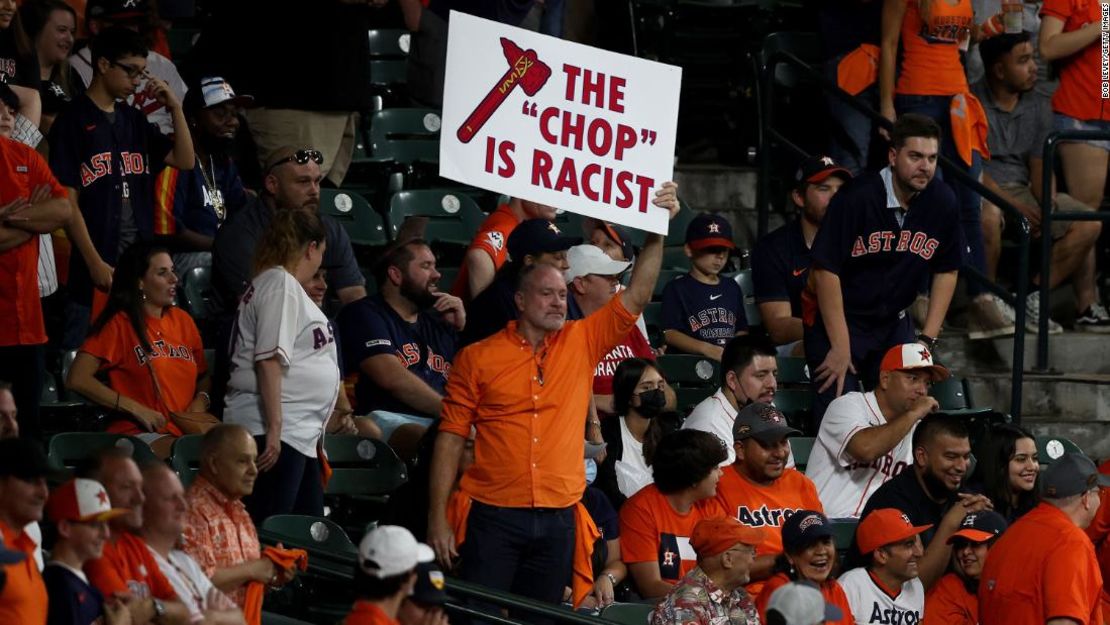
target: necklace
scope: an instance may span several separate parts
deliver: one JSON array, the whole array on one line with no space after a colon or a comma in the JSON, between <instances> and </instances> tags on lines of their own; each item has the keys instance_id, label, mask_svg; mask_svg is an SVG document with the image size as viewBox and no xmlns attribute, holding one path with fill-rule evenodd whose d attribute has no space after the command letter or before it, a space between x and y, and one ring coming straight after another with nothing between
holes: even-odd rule
<instances>
[{"instance_id":1,"label":"necklace","mask_svg":"<svg viewBox=\"0 0 1110 625\"><path fill-rule=\"evenodd\" d=\"M215 173L213 156L209 155L209 172L206 172L202 161L198 158L198 164L209 199L217 218L219 224L222 224L226 217L226 210L222 194L215 182Z\"/></svg>"}]
</instances>

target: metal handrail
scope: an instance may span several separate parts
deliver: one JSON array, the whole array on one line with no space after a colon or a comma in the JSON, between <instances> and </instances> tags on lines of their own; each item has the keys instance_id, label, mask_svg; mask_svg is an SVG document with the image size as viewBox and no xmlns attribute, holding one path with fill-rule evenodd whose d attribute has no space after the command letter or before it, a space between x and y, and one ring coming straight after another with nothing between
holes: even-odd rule
<instances>
[{"instance_id":1,"label":"metal handrail","mask_svg":"<svg viewBox=\"0 0 1110 625\"><path fill-rule=\"evenodd\" d=\"M967 173L964 167L939 154L939 162L946 176L951 176L973 189L999 207L1019 226L1019 260L1016 296L987 278L975 268L965 265L960 269L964 274L978 281L988 290L1015 307L1015 327L1012 359L1010 413L1015 424L1021 423L1025 333L1025 304L1029 270L1030 230L1029 222L1016 207ZM777 51L770 54L760 74L761 95L760 152L761 173L757 187L758 237L766 233L769 217L769 180L772 166L770 149L772 138L803 157L809 155L773 128L774 71L779 64L792 65L813 79L824 92L831 93L888 131L893 127L890 121L842 89L795 55L785 51Z\"/></svg>"},{"instance_id":2,"label":"metal handrail","mask_svg":"<svg viewBox=\"0 0 1110 625\"><path fill-rule=\"evenodd\" d=\"M1057 147L1060 142L1068 140L1092 141L1097 140L1110 140L1110 131L1066 130L1053 132L1046 138L1042 155L1041 230L1041 255L1039 321L1035 370L1041 372L1048 372L1048 357L1049 289L1051 270L1051 250L1052 246L1051 227L1053 221L1110 221L1110 212L1099 211L1087 212L1053 212L1053 180Z\"/></svg>"},{"instance_id":3,"label":"metal handrail","mask_svg":"<svg viewBox=\"0 0 1110 625\"><path fill-rule=\"evenodd\" d=\"M452 577L446 577L446 587L449 594L456 597L473 599L513 610L521 611L570 625L621 625L610 619L582 614L552 604L540 602L518 595L493 589ZM478 619L487 619L483 613ZM505 623L504 619L499 621Z\"/></svg>"}]
</instances>

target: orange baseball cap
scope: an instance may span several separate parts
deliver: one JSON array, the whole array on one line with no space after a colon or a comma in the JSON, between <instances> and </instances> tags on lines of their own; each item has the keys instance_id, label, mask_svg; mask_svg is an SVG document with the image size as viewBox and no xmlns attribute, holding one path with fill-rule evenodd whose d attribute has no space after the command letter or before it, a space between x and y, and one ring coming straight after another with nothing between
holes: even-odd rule
<instances>
[{"instance_id":1,"label":"orange baseball cap","mask_svg":"<svg viewBox=\"0 0 1110 625\"><path fill-rule=\"evenodd\" d=\"M921 343L906 343L889 348L882 360L880 366L880 371L893 371L925 369L929 371L933 382L941 381L949 377L948 369L940 365L935 364L931 351Z\"/></svg>"},{"instance_id":2,"label":"orange baseball cap","mask_svg":"<svg viewBox=\"0 0 1110 625\"><path fill-rule=\"evenodd\" d=\"M721 517L701 520L695 526L691 535L690 544L700 558L712 557L730 549L739 543L755 546L761 543L763 538L763 530L759 528L754 528L744 525L733 517Z\"/></svg>"},{"instance_id":3,"label":"orange baseball cap","mask_svg":"<svg viewBox=\"0 0 1110 625\"><path fill-rule=\"evenodd\" d=\"M56 522L63 520L73 522L107 521L128 513L128 509L111 507L109 498L103 486L95 480L79 478L68 481L56 488L50 495L46 508L49 518Z\"/></svg>"},{"instance_id":4,"label":"orange baseball cap","mask_svg":"<svg viewBox=\"0 0 1110 625\"><path fill-rule=\"evenodd\" d=\"M906 514L895 508L884 508L872 511L862 520L857 529L856 537L858 550L865 555L882 546L901 541L914 536L932 527L932 524L914 526Z\"/></svg>"}]
</instances>

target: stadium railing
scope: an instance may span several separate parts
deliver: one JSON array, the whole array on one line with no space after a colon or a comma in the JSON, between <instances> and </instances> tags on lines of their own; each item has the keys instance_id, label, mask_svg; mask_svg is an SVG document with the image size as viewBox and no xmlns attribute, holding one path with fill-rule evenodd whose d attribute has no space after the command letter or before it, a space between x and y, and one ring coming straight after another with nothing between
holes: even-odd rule
<instances>
[{"instance_id":1,"label":"stadium railing","mask_svg":"<svg viewBox=\"0 0 1110 625\"><path fill-rule=\"evenodd\" d=\"M774 127L774 94L777 81L776 70L779 65L787 65L800 72L823 91L833 94L883 128L892 129L891 122L872 109L841 89L804 61L789 51L779 50L767 55L760 76L760 173L757 189L758 237L767 233L770 207L770 178L772 170L772 144L780 144L803 158L809 155ZM1025 322L1026 314L1025 305L1029 275L1031 237L1029 222L1016 207L969 175L963 168L941 154L939 160L945 176L953 178L975 190L983 197L1001 208L1011 222L1017 224L1019 260L1015 287L1016 296L1000 285L993 282L975 268L965 265L960 269L962 274L978 281L987 289L1014 307L1015 313L1011 383L1010 413L1014 423L1020 424L1022 407L1022 389L1024 369ZM1047 298L1042 296L1042 323L1047 323ZM1084 214L1066 214L1066 218L1088 218ZM1045 149L1056 144L1049 139ZM1046 157L1045 167L1051 163ZM1106 216L1110 219L1110 213L1101 213ZM1042 329L1042 338L1047 333Z\"/></svg>"},{"instance_id":2,"label":"stadium railing","mask_svg":"<svg viewBox=\"0 0 1110 625\"><path fill-rule=\"evenodd\" d=\"M583 614L554 604L540 602L517 595L495 590L449 576L446 580L446 590L452 598L465 599L474 602L490 604L516 612L522 612L538 618L568 625L622 625L608 618ZM453 611L504 625L519 625L522 621L498 616L474 610L472 606L463 605L459 602L450 602L447 606L449 612ZM534 619L522 619L528 623Z\"/></svg>"}]
</instances>

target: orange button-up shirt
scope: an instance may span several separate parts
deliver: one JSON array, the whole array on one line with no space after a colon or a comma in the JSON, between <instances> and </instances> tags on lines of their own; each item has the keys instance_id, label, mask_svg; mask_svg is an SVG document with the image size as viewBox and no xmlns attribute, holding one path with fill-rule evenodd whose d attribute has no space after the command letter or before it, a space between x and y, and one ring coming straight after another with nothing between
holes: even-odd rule
<instances>
[{"instance_id":1,"label":"orange button-up shirt","mask_svg":"<svg viewBox=\"0 0 1110 625\"><path fill-rule=\"evenodd\" d=\"M207 576L211 577L216 569L232 566L261 557L261 547L255 527L243 503L229 498L202 476L198 475L186 494L189 511L186 520L184 534L184 551L194 558ZM228 594L241 608L244 604L246 585Z\"/></svg>"},{"instance_id":2,"label":"orange button-up shirt","mask_svg":"<svg viewBox=\"0 0 1110 625\"><path fill-rule=\"evenodd\" d=\"M598 361L632 329L636 320L617 295L604 307L582 320L567 322L561 330L548 335L536 350L518 333L515 320L503 330L462 350L456 357L445 392L440 430L468 438L472 424L476 428L475 461L463 476L460 487L478 501L495 506L525 508L566 508L577 504L585 490L584 453L585 424L594 369Z\"/></svg>"},{"instance_id":3,"label":"orange button-up shirt","mask_svg":"<svg viewBox=\"0 0 1110 625\"><path fill-rule=\"evenodd\" d=\"M34 553L37 545L22 529L14 530L0 521L0 533L8 549L25 553L26 557L22 562L6 565L3 570L7 580L0 594L0 623L8 623L24 625L44 625L47 619L48 603L47 591L34 557Z\"/></svg>"}]
</instances>

